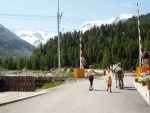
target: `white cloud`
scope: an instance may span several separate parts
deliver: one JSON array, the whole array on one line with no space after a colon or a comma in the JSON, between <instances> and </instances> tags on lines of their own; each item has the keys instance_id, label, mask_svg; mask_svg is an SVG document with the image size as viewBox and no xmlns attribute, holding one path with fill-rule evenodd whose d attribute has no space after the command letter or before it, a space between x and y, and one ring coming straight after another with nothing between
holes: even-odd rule
<instances>
[{"instance_id":1,"label":"white cloud","mask_svg":"<svg viewBox=\"0 0 150 113\"><path fill-rule=\"evenodd\" d=\"M14 33L22 39L37 47L40 43L45 44L49 39L54 37L55 35L56 37L56 34L52 34L44 32L45 31L37 30L24 30L26 31L21 31Z\"/></svg>"},{"instance_id":2,"label":"white cloud","mask_svg":"<svg viewBox=\"0 0 150 113\"><path fill-rule=\"evenodd\" d=\"M126 7L131 7L132 6L132 2L127 2L123 5Z\"/></svg>"},{"instance_id":3,"label":"white cloud","mask_svg":"<svg viewBox=\"0 0 150 113\"><path fill-rule=\"evenodd\" d=\"M83 33L91 28L95 25L96 26L101 26L102 24L106 25L107 24L117 23L122 20L123 21L124 21L128 19L133 17L133 14L122 14L120 15L115 18L110 18L106 20L100 20L90 21L86 21L82 23L82 28L79 30L82 30Z\"/></svg>"},{"instance_id":4,"label":"white cloud","mask_svg":"<svg viewBox=\"0 0 150 113\"><path fill-rule=\"evenodd\" d=\"M114 18L112 18L108 19L103 21L103 20L90 21L86 21L82 23L83 25L87 24L96 25L109 24L113 22L114 20Z\"/></svg>"}]
</instances>

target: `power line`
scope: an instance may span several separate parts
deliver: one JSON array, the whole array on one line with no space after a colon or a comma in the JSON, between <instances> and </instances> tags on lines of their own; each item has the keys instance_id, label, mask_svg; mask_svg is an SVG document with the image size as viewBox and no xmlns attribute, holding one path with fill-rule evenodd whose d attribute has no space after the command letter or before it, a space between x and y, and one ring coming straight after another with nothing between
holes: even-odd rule
<instances>
[{"instance_id":1,"label":"power line","mask_svg":"<svg viewBox=\"0 0 150 113\"><path fill-rule=\"evenodd\" d=\"M77 21L87 21L87 19L84 19L72 17L62 17L62 19L70 20Z\"/></svg>"},{"instance_id":2,"label":"power line","mask_svg":"<svg viewBox=\"0 0 150 113\"><path fill-rule=\"evenodd\" d=\"M12 19L10 20L14 19L18 20L17 19L25 20L38 21L42 21L42 25L44 21L49 21L47 22L54 21L56 22L57 21L57 17L55 16L41 15L31 15L17 14L0 14L0 19ZM71 17L63 16L61 19L62 22L72 23L76 24L80 24L85 21L87 21L87 19L83 19L74 17ZM14 28L10 28L10 29L15 30ZM16 28L19 29L24 29L22 28ZM65 29L69 30L70 29L66 28ZM63 27L64 28L64 26L60 26ZM43 30L43 25L42 28ZM46 28L48 29L50 28ZM74 30L73 28L72 30ZM48 31L50 30L46 30ZM41 25L41 22L40 23Z\"/></svg>"},{"instance_id":3,"label":"power line","mask_svg":"<svg viewBox=\"0 0 150 113\"><path fill-rule=\"evenodd\" d=\"M31 28L33 29L29 28L24 28L26 29L22 28L16 28L18 29L14 28L8 28L9 30L14 31L29 30L37 30L41 31L37 28ZM52 33L56 33L57 31L45 29L42 29L42 31L46 32L49 33L47 32Z\"/></svg>"},{"instance_id":4,"label":"power line","mask_svg":"<svg viewBox=\"0 0 150 113\"><path fill-rule=\"evenodd\" d=\"M29 15L17 14L0 14L2 16L8 16L21 17L31 17L42 18L40 17L45 18L56 18L56 16L52 16L42 15Z\"/></svg>"},{"instance_id":5,"label":"power line","mask_svg":"<svg viewBox=\"0 0 150 113\"><path fill-rule=\"evenodd\" d=\"M11 19L15 19L28 20L40 20L41 22L41 19L43 20L46 21L56 21L56 19L52 19L54 20L50 19L52 20L47 19L40 18L40 19L32 18L22 18L18 17L20 18L12 17L0 17L0 18Z\"/></svg>"},{"instance_id":6,"label":"power line","mask_svg":"<svg viewBox=\"0 0 150 113\"><path fill-rule=\"evenodd\" d=\"M55 19L42 19L44 18L38 19L33 19L29 18L31 19L27 18L22 18L8 17L0 17L1 18L11 19L18 20L18 19L25 20L31 20L35 21L33 20L44 21L58 21ZM69 20L65 19L62 19L63 22L72 23L80 24L84 21L79 22L73 21L75 20L71 20L67 19Z\"/></svg>"},{"instance_id":7,"label":"power line","mask_svg":"<svg viewBox=\"0 0 150 113\"><path fill-rule=\"evenodd\" d=\"M39 16L41 15L24 15L20 14L16 15L17 14L0 14L1 17L0 18L15 19L31 20L42 20L40 19L45 20L53 19L52 20L52 21L56 21L56 16L51 16L43 15ZM73 21L74 22L83 22L88 20L86 19L84 19L72 17L68 17L64 16L63 18L62 16L62 19L69 22Z\"/></svg>"}]
</instances>

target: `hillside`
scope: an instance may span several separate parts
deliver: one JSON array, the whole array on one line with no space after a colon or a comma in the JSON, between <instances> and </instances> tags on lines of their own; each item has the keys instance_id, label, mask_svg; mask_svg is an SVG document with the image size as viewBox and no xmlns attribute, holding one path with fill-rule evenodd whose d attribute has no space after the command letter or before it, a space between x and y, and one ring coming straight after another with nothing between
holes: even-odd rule
<instances>
[{"instance_id":1,"label":"hillside","mask_svg":"<svg viewBox=\"0 0 150 113\"><path fill-rule=\"evenodd\" d=\"M49 39L55 37L53 36L57 36L57 32L56 34L49 33L45 31L39 30L35 30L31 29L33 30L26 30L18 31L14 32L17 36L31 44L35 46L36 47L37 47L41 44L45 44ZM103 23L103 25L117 23L120 21L126 21L128 19L133 17L133 14L122 14L120 15L115 18L110 18L106 20L97 20L85 21L81 24L83 24L81 28L78 28L83 31L81 32L84 32L95 26L99 26L100 27Z\"/></svg>"},{"instance_id":2,"label":"hillside","mask_svg":"<svg viewBox=\"0 0 150 113\"><path fill-rule=\"evenodd\" d=\"M25 41L21 39L13 33L7 29L2 25L0 23L0 57L7 57L5 56L17 57L25 55L30 56L35 48L34 46Z\"/></svg>"},{"instance_id":3,"label":"hillside","mask_svg":"<svg viewBox=\"0 0 150 113\"><path fill-rule=\"evenodd\" d=\"M86 60L87 61L87 65L93 64L95 68L108 68L108 67L110 63L114 63L121 62L123 65L124 69L129 69L138 65L139 58L139 47L138 32L137 17L133 16L133 17L124 22L120 21L116 24L109 25L95 26L83 33L82 38L82 54ZM70 32L63 34L61 34L61 40L60 44L61 50L61 66L64 67L68 67L72 66L75 67L79 67L79 39L80 33L76 31L72 32L74 33ZM53 38L55 39L50 39L45 45L41 46L35 50L30 60L37 64L34 68L45 70L43 69L49 69L52 67L57 67L58 65L57 41L57 37ZM149 44L150 36L150 12L149 14L143 15L140 16L140 22L141 34L143 50L146 48L149 52L150 50L150 42ZM39 68L41 64L42 66L43 67Z\"/></svg>"},{"instance_id":4,"label":"hillside","mask_svg":"<svg viewBox=\"0 0 150 113\"><path fill-rule=\"evenodd\" d=\"M110 64L112 63L116 63L120 62L125 70L128 70L139 65L139 47L138 24L138 18L134 16L126 21L119 21L116 25L116 23L112 24L108 24L99 26L94 26L88 30L83 33L82 34L82 55L85 59L87 62L87 66L86 64L85 68L92 64L95 68L103 69L107 69ZM46 44L42 45L42 44L34 50L33 54L28 59L24 58L20 58L18 63L12 61L12 59L5 60L9 62L1 61L4 63L0 66L9 69L22 69L25 67L30 70L49 70L52 68L57 68L58 66L58 37L53 37L55 38L50 38ZM69 32L62 34L60 34L60 51L61 67L69 67L78 68L80 64L79 65L80 43L80 33L79 31L75 31L73 32ZM149 52L150 50L150 12L149 14L143 15L140 16L140 25L143 51L146 48ZM13 64L14 66L15 67L11 67ZM18 64L18 66L14 65Z\"/></svg>"}]
</instances>

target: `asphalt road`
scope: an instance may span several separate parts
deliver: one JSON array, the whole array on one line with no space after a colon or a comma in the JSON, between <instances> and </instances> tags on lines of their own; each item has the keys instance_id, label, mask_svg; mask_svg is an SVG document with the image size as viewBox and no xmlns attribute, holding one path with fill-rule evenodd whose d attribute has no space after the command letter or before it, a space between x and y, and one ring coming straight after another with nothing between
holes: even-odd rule
<instances>
[{"instance_id":1,"label":"asphalt road","mask_svg":"<svg viewBox=\"0 0 150 113\"><path fill-rule=\"evenodd\" d=\"M121 90L115 87L115 82L114 78L112 78L113 80L112 93L106 91L106 85L105 81L106 79L106 75L105 77L95 78L94 81L94 88L93 92L88 90L89 86L89 82L88 79L79 79L78 78L76 82L70 82L64 85L51 89L49 93L45 94L35 97L20 101L2 106L0 106L0 113L149 113L150 111L150 107L146 102L141 96L137 90L133 87L133 78L130 76L125 76L124 82L125 86L125 90Z\"/></svg>"}]
</instances>

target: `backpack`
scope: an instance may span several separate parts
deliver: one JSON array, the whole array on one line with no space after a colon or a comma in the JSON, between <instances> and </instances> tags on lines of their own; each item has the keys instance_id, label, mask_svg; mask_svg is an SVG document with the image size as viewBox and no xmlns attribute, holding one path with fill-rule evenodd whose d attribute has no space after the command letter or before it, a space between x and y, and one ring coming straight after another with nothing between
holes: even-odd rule
<instances>
[{"instance_id":1,"label":"backpack","mask_svg":"<svg viewBox=\"0 0 150 113\"><path fill-rule=\"evenodd\" d=\"M116 73L119 75L122 75L123 73L123 69L121 67L117 67L116 69Z\"/></svg>"}]
</instances>

